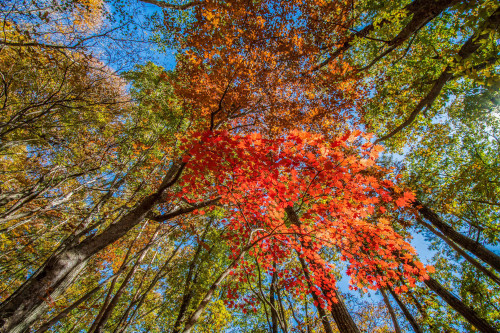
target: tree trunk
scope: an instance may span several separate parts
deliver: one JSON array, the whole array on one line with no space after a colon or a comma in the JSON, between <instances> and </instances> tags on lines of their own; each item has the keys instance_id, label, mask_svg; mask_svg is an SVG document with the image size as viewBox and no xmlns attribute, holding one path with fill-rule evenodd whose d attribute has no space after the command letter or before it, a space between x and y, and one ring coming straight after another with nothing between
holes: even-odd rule
<instances>
[{"instance_id":1,"label":"tree trunk","mask_svg":"<svg viewBox=\"0 0 500 333\"><path fill-rule=\"evenodd\" d=\"M121 319L118 325L113 332L124 332L133 319L138 310L140 309L145 301L147 296L156 285L168 272L167 268L172 259L173 259L180 248L182 243L175 248L175 249L162 266L158 271L144 293L140 297L137 303L137 305L132 312L128 321L127 322L128 315L131 310L131 305L127 310ZM124 324L122 328L119 327L123 321Z\"/></svg>"},{"instance_id":2,"label":"tree trunk","mask_svg":"<svg viewBox=\"0 0 500 333\"><path fill-rule=\"evenodd\" d=\"M477 242L463 235L455 230L443 221L442 221L440 217L428 207L417 200L413 202L413 206L418 209L419 213L426 219L432 223L432 225L442 232L447 237L463 248L476 256L496 270L498 272L500 272L500 257Z\"/></svg>"},{"instance_id":3,"label":"tree trunk","mask_svg":"<svg viewBox=\"0 0 500 333\"><path fill-rule=\"evenodd\" d=\"M269 297L269 301L271 310L271 316L272 328L271 326L272 333L278 333L278 317L277 312L275 306L275 286L277 273L274 270L271 282ZM274 268L276 268L276 265L274 265Z\"/></svg>"},{"instance_id":4,"label":"tree trunk","mask_svg":"<svg viewBox=\"0 0 500 333\"><path fill-rule=\"evenodd\" d=\"M281 319L280 322L282 326L283 333L287 333L288 331L288 322L285 310L283 305L283 301L281 295L281 291L278 287L276 290L277 298L279 304L280 314Z\"/></svg>"},{"instance_id":5,"label":"tree trunk","mask_svg":"<svg viewBox=\"0 0 500 333\"><path fill-rule=\"evenodd\" d=\"M56 316L47 322L42 325L36 332L37 333L43 333L45 332L58 322L68 316L71 311L76 308L81 304L86 301L102 287L99 285L93 289L88 292L83 296L68 307L61 312Z\"/></svg>"},{"instance_id":6,"label":"tree trunk","mask_svg":"<svg viewBox=\"0 0 500 333\"><path fill-rule=\"evenodd\" d=\"M393 323L394 329L396 333L402 333L401 329L397 320L397 317L391 304L386 294L385 293L383 288L379 289L379 290L383 298L383 300L390 314L391 319Z\"/></svg>"},{"instance_id":7,"label":"tree trunk","mask_svg":"<svg viewBox=\"0 0 500 333\"><path fill-rule=\"evenodd\" d=\"M148 252L150 243L157 237L159 231L158 227L157 231L143 251L130 270L125 277L123 281L115 294L109 303L106 307L93 332L98 333L102 333L104 329L104 326L111 315L119 300L124 292L126 287L134 275L137 269Z\"/></svg>"},{"instance_id":8,"label":"tree trunk","mask_svg":"<svg viewBox=\"0 0 500 333\"><path fill-rule=\"evenodd\" d=\"M132 251L133 246L142 233L142 229L136 236L129 246L127 251L118 271L118 274L113 278L104 301L100 309L91 326L88 330L89 333L95 332L98 325L106 310L111 299L112 294L118 278L121 274L128 263L129 257Z\"/></svg>"},{"instance_id":9,"label":"tree trunk","mask_svg":"<svg viewBox=\"0 0 500 333\"><path fill-rule=\"evenodd\" d=\"M401 9L408 11L408 16L412 16L411 20L408 23L398 34L395 38L388 42L388 46L391 46L391 52L397 46L401 45L413 35L417 33L420 29L436 17L440 15L443 11L459 2L458 0L416 0ZM313 71L320 69L350 49L354 45L353 41L366 37L377 28L374 24L370 24L357 32L352 34L346 38L341 46L331 53L329 57L313 69ZM381 26L392 23L391 21L383 18L376 26ZM378 61L381 57L378 59L373 59Z\"/></svg>"},{"instance_id":10,"label":"tree trunk","mask_svg":"<svg viewBox=\"0 0 500 333\"><path fill-rule=\"evenodd\" d=\"M406 306L400 299L394 291L389 287L385 288L388 290L397 303L401 309L403 313L415 332L416 333L423 333L420 327L413 316L410 312Z\"/></svg>"},{"instance_id":11,"label":"tree trunk","mask_svg":"<svg viewBox=\"0 0 500 333\"><path fill-rule=\"evenodd\" d=\"M412 111L409 116L404 122L389 133L381 137L374 142L376 144L382 141L388 140L408 126L413 122L424 108L430 108L440 94L446 83L454 78L453 69L452 71L453 65L448 65L437 79L425 97L422 98ZM500 21L500 8L497 9L486 21L479 30L474 33L462 46L456 56L462 61L472 56L478 50L482 43L489 35L491 31L496 31L499 29Z\"/></svg>"},{"instance_id":12,"label":"tree trunk","mask_svg":"<svg viewBox=\"0 0 500 333\"><path fill-rule=\"evenodd\" d=\"M89 333L94 332L107 307L111 299L111 296L113 292L116 282L118 278L118 275L113 278L105 298L102 305L101 306L99 311L90 327L87 332Z\"/></svg>"},{"instance_id":13,"label":"tree trunk","mask_svg":"<svg viewBox=\"0 0 500 333\"><path fill-rule=\"evenodd\" d=\"M417 218L418 223L424 226L437 236L439 237L465 259L472 265L500 286L500 279L496 274L485 267L475 259L468 254L462 249L452 241L446 237L446 236L439 232L433 227L421 219Z\"/></svg>"},{"instance_id":14,"label":"tree trunk","mask_svg":"<svg viewBox=\"0 0 500 333\"><path fill-rule=\"evenodd\" d=\"M333 333L333 328L332 328L326 312L321 305L320 299L319 298L315 293L311 293L313 300L318 312L318 314L320 318L326 333ZM299 258L306 281L310 289L312 286L312 282L309 273L307 269L307 265L304 259L302 258L297 254Z\"/></svg>"},{"instance_id":15,"label":"tree trunk","mask_svg":"<svg viewBox=\"0 0 500 333\"><path fill-rule=\"evenodd\" d=\"M321 289L324 295L333 294L336 298L337 302L332 302L331 309L331 313L334 319L339 330L343 333L358 333L360 332L357 326L348 311L339 294L335 290L329 289L328 290L322 285ZM287 214L288 218L292 224L294 224L300 228L301 224L299 219L293 207L289 206L285 210ZM305 244L302 240L302 236L298 236L301 244ZM316 263L309 263L313 265L319 265ZM301 260L304 269L305 261L303 264Z\"/></svg>"},{"instance_id":16,"label":"tree trunk","mask_svg":"<svg viewBox=\"0 0 500 333\"><path fill-rule=\"evenodd\" d=\"M346 306L341 297L336 290L330 291L334 294L337 300L337 303L333 302L332 306L331 313L338 327L341 332L358 333L360 332L352 317L348 311Z\"/></svg>"},{"instance_id":17,"label":"tree trunk","mask_svg":"<svg viewBox=\"0 0 500 333\"><path fill-rule=\"evenodd\" d=\"M456 311L460 314L479 331L485 333L498 333L498 331L494 328L487 322L483 319L479 317L475 311L469 307L447 290L435 280L431 277L428 279L424 280L424 283L432 290L437 294L449 305Z\"/></svg>"},{"instance_id":18,"label":"tree trunk","mask_svg":"<svg viewBox=\"0 0 500 333\"><path fill-rule=\"evenodd\" d=\"M58 253L47 260L45 264L8 298L0 306L0 332L21 333L43 314L47 305L45 300L57 297L63 293L84 266L86 262L90 257L119 239L148 216L157 203L164 201L163 197L165 190L175 184L183 170L185 163L172 165L159 188L156 192L146 197L133 209L101 233L95 236L86 239Z\"/></svg>"},{"instance_id":19,"label":"tree trunk","mask_svg":"<svg viewBox=\"0 0 500 333\"><path fill-rule=\"evenodd\" d=\"M193 295L193 287L192 289L193 284L196 284L196 278L193 279L193 273L195 266L195 264L201 249L201 241L198 246L195 254L190 264L188 272L186 279L184 291L181 304L179 310L176 320L173 327L172 333L179 333L181 330L181 324L188 309L191 303Z\"/></svg>"},{"instance_id":20,"label":"tree trunk","mask_svg":"<svg viewBox=\"0 0 500 333\"><path fill-rule=\"evenodd\" d=\"M204 297L196 309L187 322L182 332L183 333L190 333L195 325L217 289L222 282L229 274L232 269L236 266L247 251L252 247L247 246L242 249L240 253L231 263L219 276L206 293Z\"/></svg>"},{"instance_id":21,"label":"tree trunk","mask_svg":"<svg viewBox=\"0 0 500 333\"><path fill-rule=\"evenodd\" d=\"M43 315L49 309L50 301L57 298L72 284L79 274L87 264L87 260L82 261L77 263L70 272L61 277L58 285L49 291L42 286L42 290L38 299L28 301L36 301L36 305L31 308L29 312L27 310L25 317L19 316L17 315L25 309L23 308L12 310L8 314L14 315L13 318L18 321L9 328L4 328L6 324L10 324L10 322L2 322L3 316L3 308L0 308L0 325L4 323L4 327L0 327L0 332L11 333L23 333L31 327L33 323ZM9 298L2 303L2 305L10 300ZM26 293L28 298L30 293ZM24 286L23 284L18 290Z\"/></svg>"}]
</instances>

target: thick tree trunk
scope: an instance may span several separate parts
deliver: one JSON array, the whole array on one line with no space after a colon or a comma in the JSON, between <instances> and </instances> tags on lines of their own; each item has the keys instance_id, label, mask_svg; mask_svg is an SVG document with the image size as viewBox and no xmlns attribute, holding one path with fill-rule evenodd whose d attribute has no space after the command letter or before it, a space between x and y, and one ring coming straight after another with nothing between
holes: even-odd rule
<instances>
[{"instance_id":1,"label":"thick tree trunk","mask_svg":"<svg viewBox=\"0 0 500 333\"><path fill-rule=\"evenodd\" d=\"M17 290L0 305L0 332L22 332L43 314L46 306L46 300L57 297L65 291L90 257L116 241L146 218L156 204L164 200L163 195L166 189L172 186L178 179L185 165L181 163L172 165L159 188L158 191L146 197L133 209L101 233L93 237L88 238L60 252L48 259L46 263Z\"/></svg>"},{"instance_id":2,"label":"thick tree trunk","mask_svg":"<svg viewBox=\"0 0 500 333\"><path fill-rule=\"evenodd\" d=\"M334 289L333 292L337 300L337 303L334 302L332 305L331 313L338 327L341 332L358 333L360 332L352 317L348 311L346 306L339 294Z\"/></svg>"},{"instance_id":3,"label":"thick tree trunk","mask_svg":"<svg viewBox=\"0 0 500 333\"><path fill-rule=\"evenodd\" d=\"M348 311L345 305L340 296L336 291L329 289L327 291L323 285L321 289L324 295L333 294L335 295L337 302L332 302L331 313L339 330L344 333L358 333L360 332L357 326ZM293 207L289 206L285 210L289 219L291 223L296 225L296 226L300 227L301 223ZM300 237L300 241L303 245L302 237ZM305 261L303 264L301 260L304 269ZM310 263L314 265L316 263Z\"/></svg>"},{"instance_id":4,"label":"thick tree trunk","mask_svg":"<svg viewBox=\"0 0 500 333\"><path fill-rule=\"evenodd\" d=\"M37 319L38 319L49 309L49 305L51 301L58 298L74 281L85 266L86 266L87 260L83 260L75 265L72 270L60 278L58 285L51 289L51 294L47 291L39 296L39 299L36 303L24 317L20 316L15 316L24 308L20 308L17 312L12 311L18 324L6 329L4 327L0 327L0 332L19 333L23 333L27 331ZM8 301L8 298L4 303ZM0 324L2 324L1 320Z\"/></svg>"},{"instance_id":5,"label":"thick tree trunk","mask_svg":"<svg viewBox=\"0 0 500 333\"><path fill-rule=\"evenodd\" d=\"M443 221L441 219L437 214L428 207L417 200L413 202L413 206L418 209L418 212L434 226L439 230L447 237L460 246L482 260L483 261L488 264L498 272L500 272L500 257L477 242L463 235L455 230Z\"/></svg>"},{"instance_id":6,"label":"thick tree trunk","mask_svg":"<svg viewBox=\"0 0 500 333\"><path fill-rule=\"evenodd\" d=\"M456 311L459 313L479 331L485 333L498 333L498 331L494 328L487 322L483 319L479 317L475 311L469 307L447 290L435 280L431 277L428 279L424 280L424 283L432 290L437 294Z\"/></svg>"},{"instance_id":7,"label":"thick tree trunk","mask_svg":"<svg viewBox=\"0 0 500 333\"><path fill-rule=\"evenodd\" d=\"M400 299L394 291L389 287L385 289L387 289L395 300L401 309L403 313L415 332L416 333L423 333L423 332L415 319L406 306Z\"/></svg>"},{"instance_id":8,"label":"thick tree trunk","mask_svg":"<svg viewBox=\"0 0 500 333\"><path fill-rule=\"evenodd\" d=\"M385 293L383 288L379 289L379 290L383 298L383 300L387 308L390 315L391 319L393 323L394 329L396 333L402 333L401 329L397 320L397 317L393 308L386 294Z\"/></svg>"}]
</instances>

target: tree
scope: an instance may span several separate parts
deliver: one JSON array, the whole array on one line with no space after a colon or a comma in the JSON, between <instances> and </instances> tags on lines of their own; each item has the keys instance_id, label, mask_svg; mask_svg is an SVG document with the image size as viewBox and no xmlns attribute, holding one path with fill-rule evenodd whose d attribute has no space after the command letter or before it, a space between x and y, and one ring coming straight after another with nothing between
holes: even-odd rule
<instances>
[{"instance_id":1,"label":"tree","mask_svg":"<svg viewBox=\"0 0 500 333\"><path fill-rule=\"evenodd\" d=\"M478 259L496 269L496 254L465 235L465 220L495 242L495 159L484 157L496 147L491 136L474 135L482 140L473 145L457 133L456 139L465 149L448 151L439 139L422 134L421 128L449 130L452 123L469 124L463 105L478 105L476 113L484 113L481 104L497 95L492 88L477 88L480 83L495 84L497 4L484 0L474 6L456 1L373 2L291 1L197 1L172 4L154 0L143 0L156 9L146 11L158 25L153 37L160 48L173 46L178 49L176 70L169 72L152 63L139 64L119 77L101 61L98 50L121 55L92 43L109 37L107 15L124 15L123 3L55 3L54 8L12 4L4 19L2 84L5 116L0 125L4 186L0 195L2 233L7 249L1 256L3 301L0 305L1 331L23 332L27 329L72 331L87 328L90 332L134 330L188 332L217 331L230 325L227 318L242 315L255 330L289 331L334 330L357 332L361 324L335 284L344 272L351 277L351 290L389 290L408 319L412 316L401 300L412 300L427 326L437 330L424 310L443 309L442 305L422 306L421 301L434 298L420 285L426 284L465 318L462 326L492 333L496 319L485 321L493 310L489 282L480 275L475 289L473 269L465 261L430 277L408 242L410 220L416 209L440 230L435 233L493 281L496 277ZM433 159L412 165L403 180L377 160L384 147L372 144L375 138L356 129L360 127L374 129L393 152L413 140L394 140L409 129L421 140L417 149L434 148ZM482 163L488 166L459 182L443 180L448 186L439 193L432 177L421 176L428 170L447 170L464 176L464 156L474 165ZM466 203L487 207L488 216L477 223ZM99 6L103 26L90 27L90 7ZM446 112L447 118L434 124L420 118L420 114ZM220 312L225 319L218 322L209 316ZM418 200L405 186L418 189ZM445 206L450 197L458 203L452 207ZM481 132L481 119L471 132ZM477 311L476 304L486 304L485 310ZM459 316L444 309L442 315ZM457 275L467 279L457 285ZM102 36L87 29L104 31ZM461 291L460 299L450 292Z\"/></svg>"}]
</instances>

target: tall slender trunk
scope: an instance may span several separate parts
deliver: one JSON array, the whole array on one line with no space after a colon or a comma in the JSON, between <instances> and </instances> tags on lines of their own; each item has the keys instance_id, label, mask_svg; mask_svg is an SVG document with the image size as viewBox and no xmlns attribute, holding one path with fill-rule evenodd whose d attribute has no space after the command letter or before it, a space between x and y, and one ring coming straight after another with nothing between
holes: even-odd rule
<instances>
[{"instance_id":1,"label":"tall slender trunk","mask_svg":"<svg viewBox=\"0 0 500 333\"><path fill-rule=\"evenodd\" d=\"M95 317L93 322L87 332L94 332L108 305L111 299L111 298L118 276L115 276L112 280L105 298L96 317Z\"/></svg>"},{"instance_id":2,"label":"tall slender trunk","mask_svg":"<svg viewBox=\"0 0 500 333\"><path fill-rule=\"evenodd\" d=\"M113 297L106 308L103 314L99 320L93 332L98 333L103 332L104 326L112 313L125 289L132 277L136 271L138 266L134 265L129 272ZM138 259L141 260L142 258Z\"/></svg>"},{"instance_id":3,"label":"tall slender trunk","mask_svg":"<svg viewBox=\"0 0 500 333\"><path fill-rule=\"evenodd\" d=\"M185 315L190 306L193 295L193 287L197 282L199 274L199 269L195 274L196 263L200 255L206 236L211 225L212 221L209 222L205 228L202 235L201 239L199 242L192 259L189 265L181 304L179 310L178 315L174 324L173 328L172 333L179 333L181 330L181 325Z\"/></svg>"},{"instance_id":4,"label":"tall slender trunk","mask_svg":"<svg viewBox=\"0 0 500 333\"><path fill-rule=\"evenodd\" d=\"M307 333L311 333L311 323L309 319L308 308L307 298L305 301L305 320L307 327Z\"/></svg>"},{"instance_id":5,"label":"tall slender trunk","mask_svg":"<svg viewBox=\"0 0 500 333\"><path fill-rule=\"evenodd\" d=\"M72 333L79 325L80 324L85 321L85 319L89 314L91 315L92 310L98 301L103 295L103 293L92 302L86 308L83 313L84 314L79 315L79 313L72 318L74 323L73 324L67 331L67 333Z\"/></svg>"},{"instance_id":6,"label":"tall slender trunk","mask_svg":"<svg viewBox=\"0 0 500 333\"><path fill-rule=\"evenodd\" d=\"M151 243L157 236L160 230L158 228L155 234L150 241L132 267L125 277L123 281L115 294L105 309L93 332L100 333L104 331L104 326L111 315L119 300L124 292L126 287L134 275L137 269L144 259L149 250L149 246Z\"/></svg>"},{"instance_id":7,"label":"tall slender trunk","mask_svg":"<svg viewBox=\"0 0 500 333\"><path fill-rule=\"evenodd\" d=\"M98 291L101 287L100 285L93 289L88 292L79 299L73 303L61 312L59 314L42 325L35 333L43 333L47 331L49 329L55 324L69 315L70 312L86 301Z\"/></svg>"},{"instance_id":8,"label":"tall slender trunk","mask_svg":"<svg viewBox=\"0 0 500 333\"><path fill-rule=\"evenodd\" d=\"M413 202L413 206L418 209L419 213L446 236L464 249L468 251L488 264L498 272L500 272L500 257L477 242L463 235L447 224L433 211L428 207L417 200Z\"/></svg>"},{"instance_id":9,"label":"tall slender trunk","mask_svg":"<svg viewBox=\"0 0 500 333\"><path fill-rule=\"evenodd\" d=\"M437 236L439 237L472 265L500 286L500 278L496 274L485 267L475 259L468 254L456 244L451 240L443 234L439 232L433 227L424 221L420 218L417 218L418 223L424 226Z\"/></svg>"},{"instance_id":10,"label":"tall slender trunk","mask_svg":"<svg viewBox=\"0 0 500 333\"><path fill-rule=\"evenodd\" d=\"M277 312L275 306L275 286L277 273L274 270L272 278L269 295L269 300L271 311L271 316L272 328L271 326L272 333L278 333L278 317ZM274 268L276 268L276 264L274 264Z\"/></svg>"},{"instance_id":11,"label":"tall slender trunk","mask_svg":"<svg viewBox=\"0 0 500 333\"><path fill-rule=\"evenodd\" d=\"M325 333L333 333L333 329L331 325L327 314L325 310L322 306L319 297L315 293L311 293L312 299L313 297L314 305L316 306L317 310L325 331ZM297 254L299 258L305 278L309 288L313 286L305 260L298 255L300 254Z\"/></svg>"},{"instance_id":12,"label":"tall slender trunk","mask_svg":"<svg viewBox=\"0 0 500 333\"><path fill-rule=\"evenodd\" d=\"M285 310L283 305L283 301L281 295L281 291L278 287L276 290L277 298L279 305L281 321L283 333L287 333L288 331L288 322Z\"/></svg>"},{"instance_id":13,"label":"tall slender trunk","mask_svg":"<svg viewBox=\"0 0 500 333\"><path fill-rule=\"evenodd\" d=\"M459 313L479 331L485 333L497 333L499 332L486 321L480 317L474 310L469 307L447 290L441 284L431 277L430 277L423 282L432 290L437 294L449 305L456 311Z\"/></svg>"},{"instance_id":14,"label":"tall slender trunk","mask_svg":"<svg viewBox=\"0 0 500 333\"><path fill-rule=\"evenodd\" d=\"M117 280L119 276L123 271L127 264L133 247L135 243L142 233L142 230L140 231L128 247L127 251L123 260L119 268L119 274L112 278L112 281L108 290L108 292L100 309L91 326L88 330L88 332L95 332L96 328L97 327L107 308L114 290Z\"/></svg>"},{"instance_id":15,"label":"tall slender trunk","mask_svg":"<svg viewBox=\"0 0 500 333\"><path fill-rule=\"evenodd\" d=\"M142 277L137 278L139 281L138 285L134 288L136 289L131 298L125 310L118 319L114 329L113 332L116 332L120 327L122 323L128 316L131 310L137 303L139 299L140 292L148 274L151 270L153 265L153 263L156 257L157 253L155 253L148 264L148 268L143 273Z\"/></svg>"},{"instance_id":16,"label":"tall slender trunk","mask_svg":"<svg viewBox=\"0 0 500 333\"><path fill-rule=\"evenodd\" d=\"M420 29L448 8L459 2L458 0L443 0L439 1L427 0L416 0L401 9L408 12L408 16L413 16L407 24L398 34L395 38L387 43L391 47L389 52L406 41L413 35L417 33ZM383 19L376 25L372 23L357 32L350 35L343 41L343 44L330 54L328 58L314 68L313 71L321 68L331 62L342 54L346 52L354 45L353 41L366 37L375 30L377 26L381 26L392 23L387 19ZM372 62L380 60L383 57L376 57Z\"/></svg>"},{"instance_id":17,"label":"tall slender trunk","mask_svg":"<svg viewBox=\"0 0 500 333\"><path fill-rule=\"evenodd\" d=\"M324 295L334 294L336 299L336 303L332 301L331 309L331 313L334 319L339 330L344 333L358 333L360 332L358 328L353 319L349 313L344 303L339 294L335 290L331 289L321 286L321 289ZM285 210L290 221L293 224L300 228L301 223L293 207L289 206ZM298 237L302 245L306 248L305 243L302 239L302 235ZM317 263L309 263L315 265L320 265ZM305 261L302 265L305 266Z\"/></svg>"},{"instance_id":18,"label":"tall slender trunk","mask_svg":"<svg viewBox=\"0 0 500 333\"><path fill-rule=\"evenodd\" d=\"M397 317L393 308L386 294L385 293L383 288L379 289L379 290L383 298L383 300L387 308L390 315L391 319L393 323L394 329L396 333L402 333L401 329L397 320Z\"/></svg>"},{"instance_id":19,"label":"tall slender trunk","mask_svg":"<svg viewBox=\"0 0 500 333\"><path fill-rule=\"evenodd\" d=\"M414 306L415 306L422 317L422 318L425 322L429 316L426 312L423 305L422 305L414 294L411 290L412 289L408 289L406 293L409 295L412 301ZM432 329L434 329L434 327L432 324L428 323L426 324Z\"/></svg>"},{"instance_id":20,"label":"tall slender trunk","mask_svg":"<svg viewBox=\"0 0 500 333\"><path fill-rule=\"evenodd\" d=\"M230 264L218 277L208 290L200 303L196 309L188 320L182 332L183 333L190 333L208 304L212 298L213 295L220 285L230 272L237 265L244 255L251 247L250 244L242 249L240 253Z\"/></svg>"},{"instance_id":21,"label":"tall slender trunk","mask_svg":"<svg viewBox=\"0 0 500 333\"><path fill-rule=\"evenodd\" d=\"M113 332L124 332L133 319L138 310L141 308L145 301L147 296L160 280L165 277L168 272L167 268L171 261L175 256L180 248L182 244L179 244L158 271L143 294L142 294L137 302L137 304L134 309L130 315L130 319L127 321L128 316L131 309L131 305L122 317L118 325ZM122 328L120 328L121 323L124 323Z\"/></svg>"},{"instance_id":22,"label":"tall slender trunk","mask_svg":"<svg viewBox=\"0 0 500 333\"><path fill-rule=\"evenodd\" d=\"M388 290L397 303L398 305L401 309L403 313L415 332L416 333L423 333L420 327L415 319L406 306L392 289L393 288L387 287L386 290Z\"/></svg>"},{"instance_id":23,"label":"tall slender trunk","mask_svg":"<svg viewBox=\"0 0 500 333\"><path fill-rule=\"evenodd\" d=\"M434 102L439 96L442 90L448 82L457 77L453 73L454 64L449 64L443 71L437 79L433 81L433 85L427 93L413 109L406 120L389 133L381 137L374 142L375 144L389 139L399 133L408 126L412 124L420 113L427 108L431 107ZM473 33L461 47L456 56L462 61L473 56L483 43L483 42L489 38L490 31L497 31L500 26L500 8L497 8L495 12L484 22L478 30ZM455 64L459 64L461 62L455 62Z\"/></svg>"},{"instance_id":24,"label":"tall slender trunk","mask_svg":"<svg viewBox=\"0 0 500 333\"><path fill-rule=\"evenodd\" d=\"M7 299L0 306L0 332L19 333L23 332L36 320L42 315L46 308L46 298L55 298L62 294L72 282L89 258L122 237L129 231L145 219L158 202L164 201L164 191L176 183L185 165L184 163L178 164L174 163L171 167L157 191L141 200L137 206L97 236L90 237L67 248L48 259L46 263Z\"/></svg>"}]
</instances>

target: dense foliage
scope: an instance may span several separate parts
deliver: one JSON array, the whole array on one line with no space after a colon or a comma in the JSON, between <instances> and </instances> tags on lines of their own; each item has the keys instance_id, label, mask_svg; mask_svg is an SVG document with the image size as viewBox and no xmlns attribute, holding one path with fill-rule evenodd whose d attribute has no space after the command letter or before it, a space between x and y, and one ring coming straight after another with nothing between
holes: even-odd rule
<instances>
[{"instance_id":1,"label":"dense foliage","mask_svg":"<svg viewBox=\"0 0 500 333\"><path fill-rule=\"evenodd\" d=\"M497 332L500 328L500 214L499 57L500 6L493 0L336 1L328 0L209 0L191 1L133 0L8 0L0 3L2 26L0 46L0 332L329 332Z\"/></svg>"}]
</instances>

